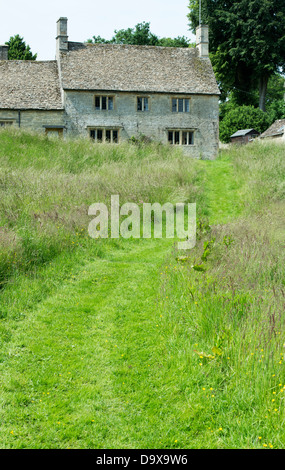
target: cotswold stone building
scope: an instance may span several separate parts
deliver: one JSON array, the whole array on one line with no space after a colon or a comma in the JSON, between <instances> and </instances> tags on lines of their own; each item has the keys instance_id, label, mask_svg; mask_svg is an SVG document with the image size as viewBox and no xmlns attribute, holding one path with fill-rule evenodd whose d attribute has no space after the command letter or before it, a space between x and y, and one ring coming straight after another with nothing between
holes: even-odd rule
<instances>
[{"instance_id":1,"label":"cotswold stone building","mask_svg":"<svg viewBox=\"0 0 285 470\"><path fill-rule=\"evenodd\" d=\"M34 130L56 135L86 136L97 142L109 142L115 144L133 137L138 138L143 135L166 144L181 146L186 154L197 158L212 159L217 156L219 139L218 124L218 109L219 91L208 54L208 26L197 27L197 48L179 48L106 44L93 44L73 42L68 41L67 18L60 18L57 23L56 54L56 61L8 61L8 46L0 46L0 126L12 125L21 128Z\"/></svg>"}]
</instances>

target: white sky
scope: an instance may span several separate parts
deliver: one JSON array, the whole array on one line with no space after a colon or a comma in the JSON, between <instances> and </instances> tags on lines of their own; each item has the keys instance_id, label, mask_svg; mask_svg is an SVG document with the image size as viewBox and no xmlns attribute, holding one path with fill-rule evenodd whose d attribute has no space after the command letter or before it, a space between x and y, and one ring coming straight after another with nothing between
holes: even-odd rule
<instances>
[{"instance_id":1,"label":"white sky","mask_svg":"<svg viewBox=\"0 0 285 470\"><path fill-rule=\"evenodd\" d=\"M55 56L56 21L62 16L68 18L68 30L69 40L83 42L95 35L110 39L116 29L126 29L144 21L150 22L150 31L160 37L170 37L185 36L194 41L194 37L188 28L188 0L142 0L138 1L132 0L108 0L104 1L86 0L50 0L46 2L39 0L0 0L0 44L4 44L12 36L19 34L31 48L32 52L38 54L37 60L53 60Z\"/></svg>"}]
</instances>

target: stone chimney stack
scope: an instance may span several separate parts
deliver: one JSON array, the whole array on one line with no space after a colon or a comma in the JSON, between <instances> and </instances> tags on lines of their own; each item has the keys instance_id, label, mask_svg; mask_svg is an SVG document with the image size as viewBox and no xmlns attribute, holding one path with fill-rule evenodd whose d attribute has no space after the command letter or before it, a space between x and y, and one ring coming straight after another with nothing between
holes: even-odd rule
<instances>
[{"instance_id":1,"label":"stone chimney stack","mask_svg":"<svg viewBox=\"0 0 285 470\"><path fill-rule=\"evenodd\" d=\"M59 58L59 54L62 52L67 52L68 50L68 44L67 25L68 19L65 17L61 17L57 22L57 27L56 48L56 57Z\"/></svg>"},{"instance_id":2,"label":"stone chimney stack","mask_svg":"<svg viewBox=\"0 0 285 470\"><path fill-rule=\"evenodd\" d=\"M0 60L8 60L8 46L6 45L0 45Z\"/></svg>"},{"instance_id":3,"label":"stone chimney stack","mask_svg":"<svg viewBox=\"0 0 285 470\"><path fill-rule=\"evenodd\" d=\"M208 31L209 29L207 25L199 25L196 29L196 46L198 49L200 58L208 58L209 56L209 36Z\"/></svg>"}]
</instances>

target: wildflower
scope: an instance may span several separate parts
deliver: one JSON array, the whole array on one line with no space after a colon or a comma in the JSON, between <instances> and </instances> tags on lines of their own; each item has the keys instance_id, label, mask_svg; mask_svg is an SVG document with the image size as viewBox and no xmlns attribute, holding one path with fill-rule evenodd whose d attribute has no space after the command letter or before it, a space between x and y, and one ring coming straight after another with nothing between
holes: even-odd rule
<instances>
[{"instance_id":1,"label":"wildflower","mask_svg":"<svg viewBox=\"0 0 285 470\"><path fill-rule=\"evenodd\" d=\"M260 440L263 438L260 436L257 438Z\"/></svg>"}]
</instances>

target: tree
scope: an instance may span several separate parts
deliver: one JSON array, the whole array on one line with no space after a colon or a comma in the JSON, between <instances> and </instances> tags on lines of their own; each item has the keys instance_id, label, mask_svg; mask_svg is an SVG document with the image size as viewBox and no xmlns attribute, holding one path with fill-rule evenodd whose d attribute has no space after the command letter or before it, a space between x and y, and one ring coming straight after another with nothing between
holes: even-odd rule
<instances>
[{"instance_id":1,"label":"tree","mask_svg":"<svg viewBox=\"0 0 285 470\"><path fill-rule=\"evenodd\" d=\"M94 36L86 42L91 43L121 44L142 45L158 46L171 47L187 47L191 46L190 41L186 37L168 38L160 38L152 33L151 34L150 27L150 22L143 22L137 24L134 28L122 29L118 31L116 30L114 31L114 35L111 40L107 40L99 36Z\"/></svg>"},{"instance_id":2,"label":"tree","mask_svg":"<svg viewBox=\"0 0 285 470\"><path fill-rule=\"evenodd\" d=\"M267 86L270 77L276 72L285 70L285 0L241 0L237 1L219 0L203 0L202 17L202 22L209 25L210 47L212 61L216 75L224 96L230 90L235 92L236 98L239 103L249 103L253 100L252 93L257 87L259 92L259 107L265 112ZM199 22L199 0L189 0L189 12L190 28L194 31Z\"/></svg>"},{"instance_id":3,"label":"tree","mask_svg":"<svg viewBox=\"0 0 285 470\"><path fill-rule=\"evenodd\" d=\"M192 46L194 45L189 42L191 41L184 36L181 37L179 36L176 38L160 38L158 42L159 47L160 46L167 47L194 47Z\"/></svg>"},{"instance_id":4,"label":"tree","mask_svg":"<svg viewBox=\"0 0 285 470\"><path fill-rule=\"evenodd\" d=\"M28 45L24 42L23 38L18 35L13 36L15 37L10 37L9 41L5 44L9 46L8 53L8 60L36 60L37 56L37 54L33 55L29 45Z\"/></svg>"},{"instance_id":5,"label":"tree","mask_svg":"<svg viewBox=\"0 0 285 470\"><path fill-rule=\"evenodd\" d=\"M268 128L271 123L269 116L261 110L252 106L242 106L238 107L236 106L228 110L224 117L220 122L220 140L226 143L230 141L230 136L237 131L242 129L246 129L253 128L260 133L264 131Z\"/></svg>"}]
</instances>

